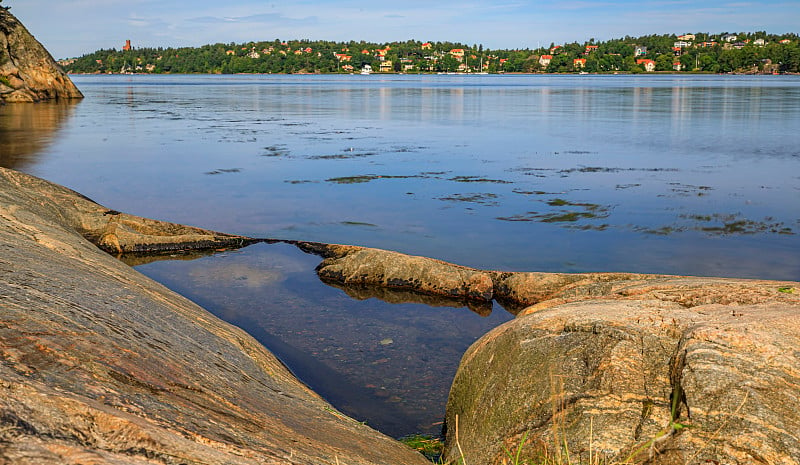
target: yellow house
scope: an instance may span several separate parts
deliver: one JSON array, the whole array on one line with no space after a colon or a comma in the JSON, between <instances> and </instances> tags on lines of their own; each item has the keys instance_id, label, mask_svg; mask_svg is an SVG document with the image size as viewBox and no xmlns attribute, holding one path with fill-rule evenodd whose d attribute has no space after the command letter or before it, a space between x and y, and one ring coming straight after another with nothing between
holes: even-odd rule
<instances>
[{"instance_id":1,"label":"yellow house","mask_svg":"<svg viewBox=\"0 0 800 465\"><path fill-rule=\"evenodd\" d=\"M386 60L380 63L380 72L392 72L394 71L393 64L391 60Z\"/></svg>"},{"instance_id":2,"label":"yellow house","mask_svg":"<svg viewBox=\"0 0 800 465\"><path fill-rule=\"evenodd\" d=\"M464 49L454 49L450 50L449 54L455 58L459 61L463 61L465 53Z\"/></svg>"}]
</instances>

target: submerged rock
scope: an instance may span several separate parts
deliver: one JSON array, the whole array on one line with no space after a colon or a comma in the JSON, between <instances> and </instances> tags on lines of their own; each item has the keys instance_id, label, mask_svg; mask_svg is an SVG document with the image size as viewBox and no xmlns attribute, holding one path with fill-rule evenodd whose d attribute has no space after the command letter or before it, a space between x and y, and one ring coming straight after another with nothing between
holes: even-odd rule
<instances>
[{"instance_id":1,"label":"submerged rock","mask_svg":"<svg viewBox=\"0 0 800 465\"><path fill-rule=\"evenodd\" d=\"M281 362L246 333L220 320L188 300L154 282L100 250L85 237L120 248L227 243L241 238L114 213L67 189L6 169L0 169L0 454L0 464L426 464L424 457L407 447L342 414L298 381Z\"/></svg>"},{"instance_id":2,"label":"submerged rock","mask_svg":"<svg viewBox=\"0 0 800 465\"><path fill-rule=\"evenodd\" d=\"M54 60L50 54L10 12L0 6L0 103L38 102L43 100L83 98L82 94Z\"/></svg>"}]
</instances>

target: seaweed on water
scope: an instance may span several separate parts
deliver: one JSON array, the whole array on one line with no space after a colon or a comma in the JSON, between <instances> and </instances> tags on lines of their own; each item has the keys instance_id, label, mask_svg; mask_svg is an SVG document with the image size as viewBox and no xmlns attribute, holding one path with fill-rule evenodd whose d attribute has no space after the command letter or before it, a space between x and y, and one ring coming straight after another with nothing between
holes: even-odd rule
<instances>
[{"instance_id":1,"label":"seaweed on water","mask_svg":"<svg viewBox=\"0 0 800 465\"><path fill-rule=\"evenodd\" d=\"M241 172L241 168L233 168L229 169L218 169L203 173L209 175L216 175L228 173L236 173Z\"/></svg>"},{"instance_id":2,"label":"seaweed on water","mask_svg":"<svg viewBox=\"0 0 800 465\"><path fill-rule=\"evenodd\" d=\"M496 179L492 179L481 176L456 176L449 179L451 181L468 183L475 182L487 183L506 184L510 184L513 182L509 181Z\"/></svg>"}]
</instances>

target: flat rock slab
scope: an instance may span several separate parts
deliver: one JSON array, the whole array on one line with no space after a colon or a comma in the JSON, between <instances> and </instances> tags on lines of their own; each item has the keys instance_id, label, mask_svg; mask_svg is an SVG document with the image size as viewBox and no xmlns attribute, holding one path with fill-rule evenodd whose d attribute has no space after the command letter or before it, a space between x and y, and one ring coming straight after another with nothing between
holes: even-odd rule
<instances>
[{"instance_id":1,"label":"flat rock slab","mask_svg":"<svg viewBox=\"0 0 800 465\"><path fill-rule=\"evenodd\" d=\"M133 217L109 210L67 189L10 170L0 169L0 420L0 464L425 464L425 459L415 451L339 413L299 381L275 357L244 332L221 321L193 303L145 277L104 252L86 238L113 245L109 250L125 250L127 246L182 243L239 241L239 237Z\"/></svg>"}]
</instances>

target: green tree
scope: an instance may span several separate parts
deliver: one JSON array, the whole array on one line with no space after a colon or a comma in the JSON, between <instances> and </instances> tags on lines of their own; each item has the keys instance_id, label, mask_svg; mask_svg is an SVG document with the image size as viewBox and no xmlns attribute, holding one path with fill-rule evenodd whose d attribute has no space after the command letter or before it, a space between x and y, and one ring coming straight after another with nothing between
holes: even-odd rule
<instances>
[{"instance_id":1,"label":"green tree","mask_svg":"<svg viewBox=\"0 0 800 465\"><path fill-rule=\"evenodd\" d=\"M655 61L656 63L656 71L671 71L673 68L673 62L674 56L671 54L662 54L658 55Z\"/></svg>"}]
</instances>

